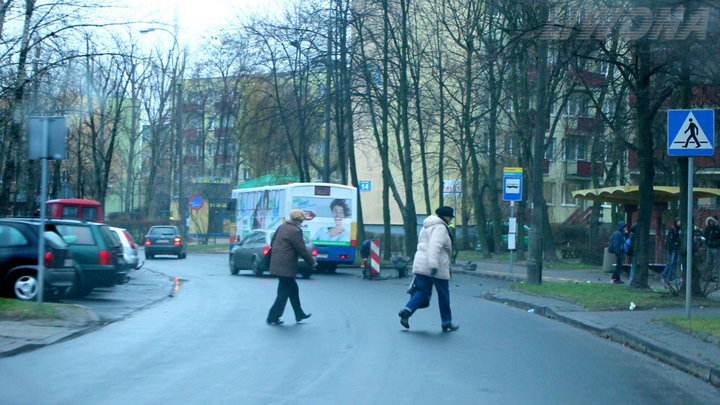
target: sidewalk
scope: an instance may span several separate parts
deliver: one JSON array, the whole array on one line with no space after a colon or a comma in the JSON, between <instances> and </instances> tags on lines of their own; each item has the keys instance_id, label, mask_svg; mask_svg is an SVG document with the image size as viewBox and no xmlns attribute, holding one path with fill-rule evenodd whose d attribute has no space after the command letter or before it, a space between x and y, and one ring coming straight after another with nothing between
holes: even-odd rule
<instances>
[{"instance_id":1,"label":"sidewalk","mask_svg":"<svg viewBox=\"0 0 720 405\"><path fill-rule=\"evenodd\" d=\"M587 310L577 305L561 300L532 295L517 291L506 290L484 294L485 299L508 305L571 325L591 332L624 345L720 387L720 340L709 336L698 336L683 332L672 326L653 319L669 316L685 316L685 307L596 312ZM472 262L478 266L475 271L464 270L461 264L453 266L453 272L475 276L505 279L511 281L524 281L526 273L525 263L515 264L511 272L510 263L492 262ZM584 283L591 282L609 283L610 275L598 270L551 270L543 269L543 282L563 282L572 281ZM720 317L720 307L707 308L691 307L691 317L711 316ZM656 275L651 274L650 287L660 288L660 282Z\"/></svg>"}]
</instances>

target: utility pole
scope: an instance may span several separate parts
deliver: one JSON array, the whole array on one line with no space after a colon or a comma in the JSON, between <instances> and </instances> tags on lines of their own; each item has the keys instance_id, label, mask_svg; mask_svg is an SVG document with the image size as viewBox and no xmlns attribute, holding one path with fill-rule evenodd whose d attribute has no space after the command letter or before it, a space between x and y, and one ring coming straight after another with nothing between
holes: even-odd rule
<instances>
[{"instance_id":1,"label":"utility pole","mask_svg":"<svg viewBox=\"0 0 720 405\"><path fill-rule=\"evenodd\" d=\"M542 256L543 252L542 243L543 216L544 210L542 206L544 204L543 189L544 142L546 127L545 120L547 65L548 41L540 38L537 47L538 51L537 82L537 93L536 114L533 143L533 150L532 169L530 173L532 187L531 192L531 226L529 242L529 251L527 263L527 283L539 286L542 282ZM547 0L542 0L540 4L540 21L547 22L549 12Z\"/></svg>"}]
</instances>

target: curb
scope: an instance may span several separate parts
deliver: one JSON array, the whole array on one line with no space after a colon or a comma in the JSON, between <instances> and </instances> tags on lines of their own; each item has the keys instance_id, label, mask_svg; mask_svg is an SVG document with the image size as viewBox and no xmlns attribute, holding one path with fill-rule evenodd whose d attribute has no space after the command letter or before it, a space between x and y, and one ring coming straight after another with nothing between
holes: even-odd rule
<instances>
[{"instance_id":1,"label":"curb","mask_svg":"<svg viewBox=\"0 0 720 405\"><path fill-rule=\"evenodd\" d=\"M491 293L485 293L482 298L494 302L525 310L534 309L535 314L562 322L577 328L591 332L597 335L621 344L634 350L678 369L699 378L716 386L720 386L720 369L715 368L698 362L693 359L671 351L651 343L640 337L626 331L615 328L601 328L579 321L558 313L548 306L536 306L524 301L506 298L497 297Z\"/></svg>"}]
</instances>

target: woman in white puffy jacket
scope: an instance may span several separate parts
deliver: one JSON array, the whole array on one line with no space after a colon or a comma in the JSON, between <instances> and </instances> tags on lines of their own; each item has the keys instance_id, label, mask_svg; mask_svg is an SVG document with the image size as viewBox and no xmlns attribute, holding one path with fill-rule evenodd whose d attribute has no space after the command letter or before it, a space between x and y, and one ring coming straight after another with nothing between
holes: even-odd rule
<instances>
[{"instance_id":1,"label":"woman in white puffy jacket","mask_svg":"<svg viewBox=\"0 0 720 405\"><path fill-rule=\"evenodd\" d=\"M413 266L412 270L416 277L417 288L405 307L399 312L400 322L404 328L409 328L409 318L421 305L429 300L434 285L437 293L443 331L455 331L460 327L452 323L449 292L450 266L454 241L452 239L448 226L454 216L454 208L447 206L442 206L435 211L437 216L431 216L425 219L418 240L417 251L413 261Z\"/></svg>"}]
</instances>

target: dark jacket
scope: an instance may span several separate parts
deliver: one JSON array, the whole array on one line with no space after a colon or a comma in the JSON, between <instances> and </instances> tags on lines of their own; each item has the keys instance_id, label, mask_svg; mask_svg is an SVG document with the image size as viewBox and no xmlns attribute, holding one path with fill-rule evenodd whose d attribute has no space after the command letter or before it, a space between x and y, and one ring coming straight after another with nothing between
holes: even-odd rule
<instances>
[{"instance_id":1,"label":"dark jacket","mask_svg":"<svg viewBox=\"0 0 720 405\"><path fill-rule=\"evenodd\" d=\"M629 256L633 256L634 246L634 242L635 234L637 226L637 222L631 226L629 235L628 236L624 244L624 248L623 251Z\"/></svg>"},{"instance_id":2,"label":"dark jacket","mask_svg":"<svg viewBox=\"0 0 720 405\"><path fill-rule=\"evenodd\" d=\"M315 260L307 249L302 236L302 232L299 226L292 221L288 221L279 227L273 237L272 246L272 254L269 268L269 272L274 275L284 277L294 277L297 275L298 258L300 255L308 265L312 266Z\"/></svg>"},{"instance_id":3,"label":"dark jacket","mask_svg":"<svg viewBox=\"0 0 720 405\"><path fill-rule=\"evenodd\" d=\"M626 225L626 222L620 221L617 226L617 230L613 234L611 238L611 242L615 256L619 256L624 254L622 247L625 241L624 229Z\"/></svg>"},{"instance_id":4,"label":"dark jacket","mask_svg":"<svg viewBox=\"0 0 720 405\"><path fill-rule=\"evenodd\" d=\"M720 247L720 226L718 226L718 221L711 217L707 217L706 222L705 236L707 247L714 249Z\"/></svg>"},{"instance_id":5,"label":"dark jacket","mask_svg":"<svg viewBox=\"0 0 720 405\"><path fill-rule=\"evenodd\" d=\"M666 247L668 252L675 251L679 251L681 247L682 243L681 238L681 228L677 226L677 221L678 223L679 218L675 218L673 223L673 227L667 231L666 240Z\"/></svg>"}]
</instances>

